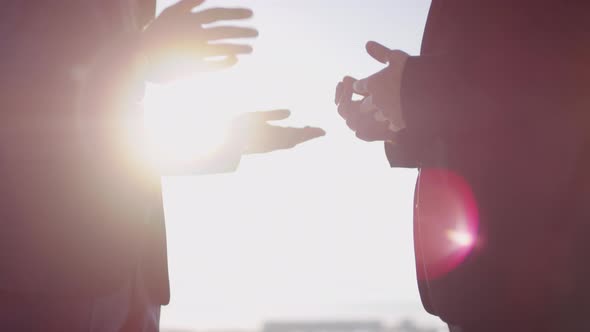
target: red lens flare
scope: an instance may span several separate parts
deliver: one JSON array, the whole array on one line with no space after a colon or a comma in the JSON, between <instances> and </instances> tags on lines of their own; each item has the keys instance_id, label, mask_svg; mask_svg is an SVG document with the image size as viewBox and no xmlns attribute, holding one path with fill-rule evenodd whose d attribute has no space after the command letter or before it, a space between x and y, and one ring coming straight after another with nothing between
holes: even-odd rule
<instances>
[{"instance_id":1,"label":"red lens flare","mask_svg":"<svg viewBox=\"0 0 590 332\"><path fill-rule=\"evenodd\" d=\"M416 235L415 240L418 278L431 280L445 275L461 264L478 242L478 213L477 204L470 186L463 177L450 171L442 169L425 169L421 171L416 189L416 201L414 218Z\"/></svg>"}]
</instances>

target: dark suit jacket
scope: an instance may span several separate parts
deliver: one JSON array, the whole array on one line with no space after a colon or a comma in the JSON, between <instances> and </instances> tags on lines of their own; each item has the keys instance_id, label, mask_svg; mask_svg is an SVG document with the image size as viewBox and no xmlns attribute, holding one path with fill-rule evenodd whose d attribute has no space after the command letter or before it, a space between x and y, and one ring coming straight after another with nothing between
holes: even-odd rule
<instances>
[{"instance_id":1,"label":"dark suit jacket","mask_svg":"<svg viewBox=\"0 0 590 332\"><path fill-rule=\"evenodd\" d=\"M164 219L159 178L155 177L148 187L136 179L106 146L105 141L86 127L80 125L79 120L95 112L109 112L99 107L113 96L107 88L83 93L95 76L104 76L102 87L115 86L127 66L97 69L92 67L101 49L123 35L135 33L155 16L155 0L138 1L139 7L125 6L123 1L73 1L67 2L10 0L4 3L0 31L0 67L2 75L0 82L0 127L0 173L4 182L0 200L0 290L6 292L20 292L83 296L96 296L114 291L132 280L139 268L155 301L164 305L169 299ZM120 48L121 58L125 59L126 48Z\"/></svg>"},{"instance_id":2,"label":"dark suit jacket","mask_svg":"<svg viewBox=\"0 0 590 332\"><path fill-rule=\"evenodd\" d=\"M434 276L425 262L426 233L439 232L434 224L420 224L420 218L415 217L415 241L419 282L423 302L427 310L450 322L558 314L558 310L587 296L583 280L589 276L583 263L587 255L587 196L585 167L588 163L587 142L590 112L590 21L586 18L590 4L581 1L433 0L423 40L421 55L410 58L405 69L402 86L402 106L407 125L396 144L386 143L386 152L392 167L419 167L422 180L429 171L443 169L464 179L473 193L479 214L476 246L460 265L442 275ZM440 184L418 180L416 203L418 216L423 202L420 193Z\"/></svg>"}]
</instances>

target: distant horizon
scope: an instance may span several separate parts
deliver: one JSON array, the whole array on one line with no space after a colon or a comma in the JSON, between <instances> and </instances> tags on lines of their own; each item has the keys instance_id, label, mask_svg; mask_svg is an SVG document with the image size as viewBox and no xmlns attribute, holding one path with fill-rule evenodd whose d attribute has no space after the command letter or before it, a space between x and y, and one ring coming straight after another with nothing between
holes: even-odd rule
<instances>
[{"instance_id":1,"label":"distant horizon","mask_svg":"<svg viewBox=\"0 0 590 332\"><path fill-rule=\"evenodd\" d=\"M406 320L410 320L421 326L432 327L441 327L442 323L437 317L425 315L419 303L413 303L400 303L380 304L376 306L367 304L350 305L348 309L344 310L336 308L330 310L323 306L311 306L305 311L290 312L284 315L269 315L265 318L261 318L257 319L254 315L249 315L246 311L244 320L236 320L234 316L232 323L224 324L223 314L219 314L217 321L209 321L207 328L196 329L202 331L222 331L226 330L245 331L260 330L266 323L273 322L346 322L353 321L357 322L361 321L365 322L370 321L379 322L387 326L394 326ZM215 308L207 307L191 307L197 312L206 313L220 308ZM185 324L175 325L166 325L162 324L163 327L186 328ZM289 310L284 310L284 312L289 312Z\"/></svg>"},{"instance_id":2,"label":"distant horizon","mask_svg":"<svg viewBox=\"0 0 590 332\"><path fill-rule=\"evenodd\" d=\"M410 324L418 328L430 330L434 329L437 330L445 328L440 324L434 324L431 322L422 322L411 317L405 317L393 322L387 322L377 319L339 319L316 319L304 320L306 319L275 320L263 322L258 326L250 328L215 328L201 329L179 328L169 328L163 327L161 332L264 332L267 325L272 324L284 325L285 328L289 328L289 325L300 326L311 326L316 325L320 326L325 325L342 325L353 324L370 325L378 324L380 329L387 331L391 329L396 329Z\"/></svg>"}]
</instances>

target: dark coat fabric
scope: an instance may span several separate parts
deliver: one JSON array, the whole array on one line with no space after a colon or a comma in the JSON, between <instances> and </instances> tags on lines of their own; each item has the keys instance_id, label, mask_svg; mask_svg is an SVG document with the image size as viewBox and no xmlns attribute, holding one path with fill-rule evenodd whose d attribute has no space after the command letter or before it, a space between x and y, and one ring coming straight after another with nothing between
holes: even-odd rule
<instances>
[{"instance_id":1,"label":"dark coat fabric","mask_svg":"<svg viewBox=\"0 0 590 332\"><path fill-rule=\"evenodd\" d=\"M138 183L104 148L78 121L94 112L109 112L100 108L108 94L82 92L94 74L92 65L104 47L122 35L136 33L155 16L155 1L25 1L11 0L3 3L0 25L0 118L0 172L3 182L0 199L0 292L83 297L105 295L129 284L139 269L155 303L167 304L169 300L169 292L163 207L159 179L154 179L149 187ZM113 75L111 85L116 85L118 76ZM106 75L111 68L104 68L100 73Z\"/></svg>"},{"instance_id":2,"label":"dark coat fabric","mask_svg":"<svg viewBox=\"0 0 590 332\"><path fill-rule=\"evenodd\" d=\"M590 3L580 1L432 0L420 56L410 57L402 81L402 107L407 126L395 144L386 142L386 152L392 167L416 167L420 169L415 198L415 244L418 279L423 303L428 311L451 323L524 319L559 315L588 307L588 216L588 169L590 157L588 147L590 99ZM475 209L471 215L477 225L471 250L449 269L443 270L430 264L438 253L432 246L433 239L442 238L449 222L443 202L449 202L442 187L460 186L471 195Z\"/></svg>"}]
</instances>

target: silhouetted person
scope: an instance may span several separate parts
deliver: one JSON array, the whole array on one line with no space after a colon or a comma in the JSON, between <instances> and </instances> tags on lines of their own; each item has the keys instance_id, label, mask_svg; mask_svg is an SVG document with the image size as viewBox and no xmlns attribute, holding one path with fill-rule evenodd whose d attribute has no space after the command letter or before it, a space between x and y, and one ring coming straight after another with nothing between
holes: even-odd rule
<instances>
[{"instance_id":1,"label":"silhouetted person","mask_svg":"<svg viewBox=\"0 0 590 332\"><path fill-rule=\"evenodd\" d=\"M0 124L0 173L2 178L0 231L0 331L157 331L160 306L169 302L166 244L159 175L155 170L165 162L146 167L147 161L139 157L142 121L138 106L145 81L161 82L187 74L230 67L237 62L237 55L251 52L251 46L224 41L256 36L256 30L222 25L204 29L204 24L250 18L251 10L219 8L193 12L202 0L183 0L167 9L155 19L155 0L11 1L2 2L0 25ZM288 111L244 114L236 122L230 137L217 155L186 165L169 165L162 173L231 171L236 167L242 153L254 153L286 148L323 134L321 130L313 128L285 128L270 126L266 121L286 118Z\"/></svg>"},{"instance_id":2,"label":"silhouetted person","mask_svg":"<svg viewBox=\"0 0 590 332\"><path fill-rule=\"evenodd\" d=\"M386 154L392 167L412 167L420 170L416 188L414 225L417 274L422 301L427 311L440 317L457 331L589 331L589 290L589 208L588 149L590 66L590 21L587 16L590 4L583 2L551 1L506 1L432 0L420 56L409 56L401 51L392 51L374 42L367 44L367 50L377 60L389 66L361 82L347 77L338 85L336 97L340 113L359 138L369 141L385 141ZM364 95L363 101L352 101L353 93Z\"/></svg>"}]
</instances>

